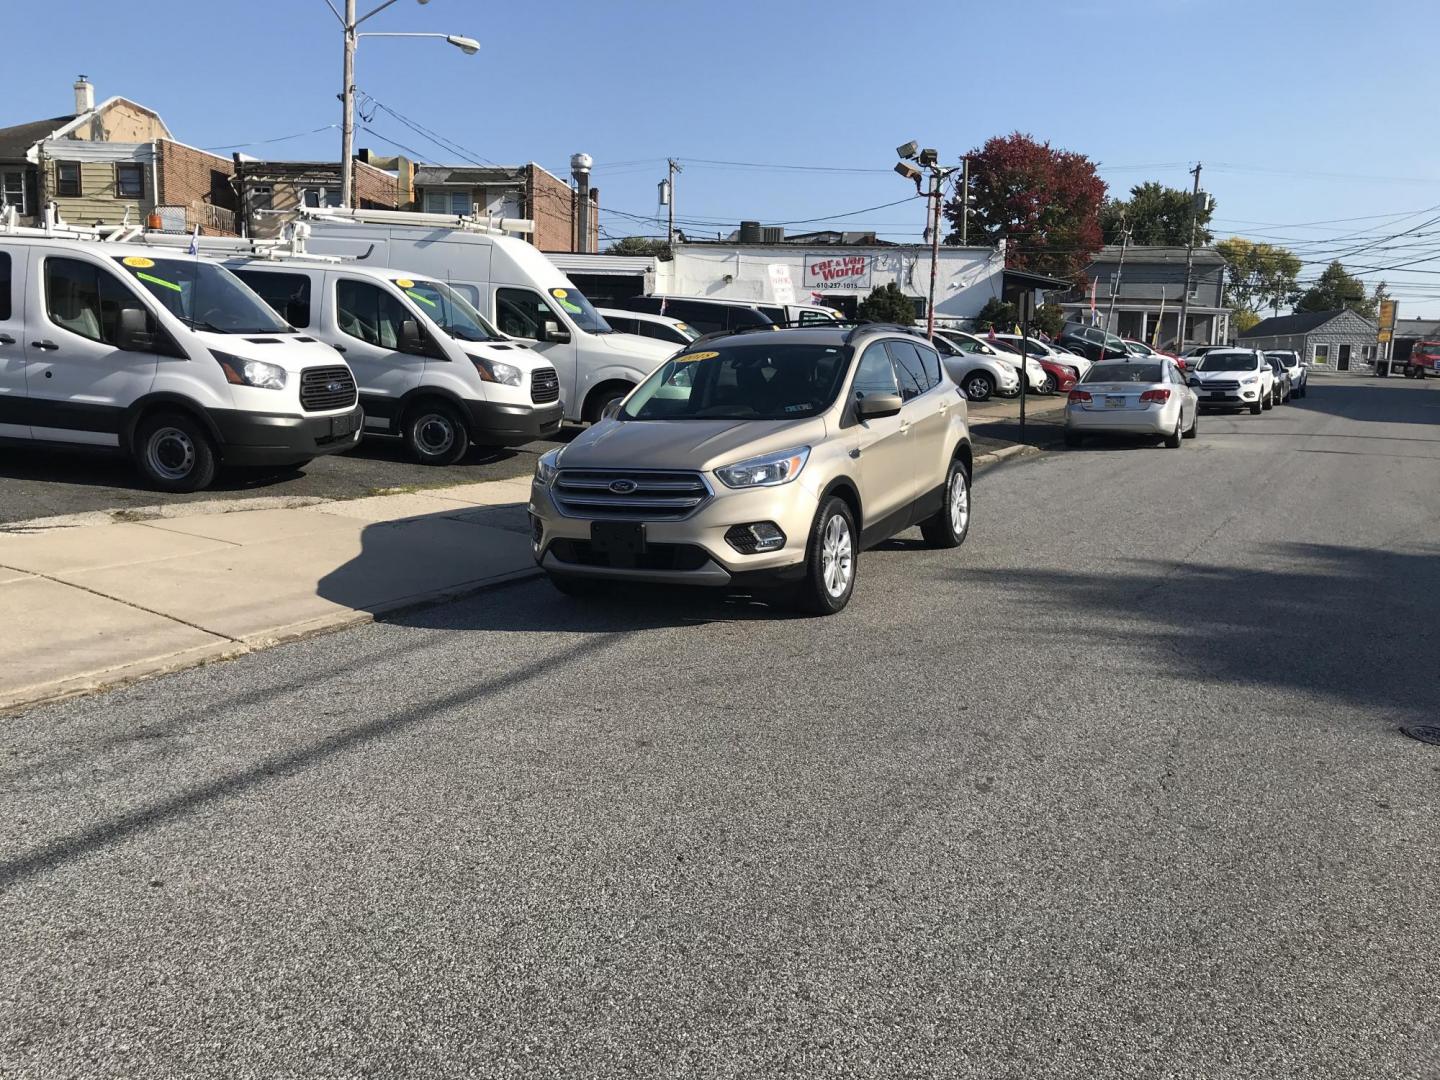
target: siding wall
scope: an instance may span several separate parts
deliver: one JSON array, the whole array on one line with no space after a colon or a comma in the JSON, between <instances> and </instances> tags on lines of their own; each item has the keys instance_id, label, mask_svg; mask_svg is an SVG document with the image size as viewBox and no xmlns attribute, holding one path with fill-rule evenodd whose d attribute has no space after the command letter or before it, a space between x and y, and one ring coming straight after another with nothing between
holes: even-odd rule
<instances>
[{"instance_id":1,"label":"siding wall","mask_svg":"<svg viewBox=\"0 0 1440 1080\"><path fill-rule=\"evenodd\" d=\"M143 225L147 214L156 204L153 145L147 144L95 143L67 140L50 140L42 146L42 201L54 200L63 219L75 225L117 224L126 219L137 225ZM145 193L142 199L120 198L116 191L116 164L123 163L139 163L144 170ZM82 192L78 197L58 196L57 164L60 160L79 162Z\"/></svg>"}]
</instances>

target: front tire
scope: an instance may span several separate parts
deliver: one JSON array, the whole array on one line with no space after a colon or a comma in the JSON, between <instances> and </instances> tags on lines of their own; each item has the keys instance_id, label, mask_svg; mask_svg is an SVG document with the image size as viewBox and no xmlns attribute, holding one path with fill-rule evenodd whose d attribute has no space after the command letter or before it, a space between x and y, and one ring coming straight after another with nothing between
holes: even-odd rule
<instances>
[{"instance_id":1,"label":"front tire","mask_svg":"<svg viewBox=\"0 0 1440 1080\"><path fill-rule=\"evenodd\" d=\"M163 413L143 419L135 434L134 451L139 470L151 486L159 490L174 493L187 493L207 488L213 481L217 467L217 456L207 431L194 419L184 413Z\"/></svg>"},{"instance_id":2,"label":"front tire","mask_svg":"<svg viewBox=\"0 0 1440 1080\"><path fill-rule=\"evenodd\" d=\"M794 605L799 611L816 615L831 615L843 610L853 594L858 564L858 537L852 511L843 500L833 496L824 500L813 523L807 548L805 577L794 594Z\"/></svg>"},{"instance_id":3,"label":"front tire","mask_svg":"<svg viewBox=\"0 0 1440 1080\"><path fill-rule=\"evenodd\" d=\"M971 502L970 479L962 461L953 460L946 477L944 496L941 507L933 516L921 523L920 527L923 538L929 547L937 549L950 549L960 546L967 537L971 518Z\"/></svg>"},{"instance_id":4,"label":"front tire","mask_svg":"<svg viewBox=\"0 0 1440 1080\"><path fill-rule=\"evenodd\" d=\"M405 440L413 456L423 465L443 466L456 464L464 458L469 448L469 434L464 422L455 409L442 402L423 402L407 415L404 431Z\"/></svg>"},{"instance_id":5,"label":"front tire","mask_svg":"<svg viewBox=\"0 0 1440 1080\"><path fill-rule=\"evenodd\" d=\"M1262 403L1258 401L1249 405L1249 410L1252 415L1259 415L1262 410Z\"/></svg>"},{"instance_id":6,"label":"front tire","mask_svg":"<svg viewBox=\"0 0 1440 1080\"><path fill-rule=\"evenodd\" d=\"M1047 372L1044 379L1038 389L1039 394L1051 395L1057 392L1058 388L1058 384L1054 375Z\"/></svg>"},{"instance_id":7,"label":"front tire","mask_svg":"<svg viewBox=\"0 0 1440 1080\"><path fill-rule=\"evenodd\" d=\"M968 399L972 401L983 402L992 397L995 391L995 386L990 376L983 372L975 372L966 377L962 385Z\"/></svg>"}]
</instances>

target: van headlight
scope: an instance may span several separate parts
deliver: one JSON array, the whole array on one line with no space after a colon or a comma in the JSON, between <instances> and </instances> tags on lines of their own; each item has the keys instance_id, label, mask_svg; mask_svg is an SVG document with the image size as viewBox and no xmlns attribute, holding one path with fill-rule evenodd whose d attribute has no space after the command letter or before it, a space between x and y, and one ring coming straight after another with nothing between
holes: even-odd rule
<instances>
[{"instance_id":1,"label":"van headlight","mask_svg":"<svg viewBox=\"0 0 1440 1080\"><path fill-rule=\"evenodd\" d=\"M561 450L557 448L546 453L539 458L536 465L535 482L542 487L549 487L558 472L558 458Z\"/></svg>"},{"instance_id":2,"label":"van headlight","mask_svg":"<svg viewBox=\"0 0 1440 1080\"><path fill-rule=\"evenodd\" d=\"M475 366L482 380L509 386L520 386L522 382L522 374L521 369L513 365L472 354L467 354Z\"/></svg>"},{"instance_id":3,"label":"van headlight","mask_svg":"<svg viewBox=\"0 0 1440 1080\"><path fill-rule=\"evenodd\" d=\"M807 461L810 450L808 446L784 450L716 469L716 475L727 487L740 488L778 486L789 482L797 477Z\"/></svg>"},{"instance_id":4,"label":"van headlight","mask_svg":"<svg viewBox=\"0 0 1440 1080\"><path fill-rule=\"evenodd\" d=\"M210 352L220 365L229 383L268 389L283 389L286 384L286 370L280 366L261 361L241 357L211 348Z\"/></svg>"}]
</instances>

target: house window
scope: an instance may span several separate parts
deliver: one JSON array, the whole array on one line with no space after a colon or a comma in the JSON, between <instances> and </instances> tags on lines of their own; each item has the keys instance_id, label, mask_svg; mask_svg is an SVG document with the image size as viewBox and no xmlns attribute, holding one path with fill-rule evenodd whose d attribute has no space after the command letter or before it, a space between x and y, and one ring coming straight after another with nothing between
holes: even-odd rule
<instances>
[{"instance_id":1,"label":"house window","mask_svg":"<svg viewBox=\"0 0 1440 1080\"><path fill-rule=\"evenodd\" d=\"M307 208L338 207L342 206L339 187L327 187L325 188L308 188L304 190L303 203Z\"/></svg>"},{"instance_id":2,"label":"house window","mask_svg":"<svg viewBox=\"0 0 1440 1080\"><path fill-rule=\"evenodd\" d=\"M15 206L20 213L25 213L27 190L26 192L25 174L23 170L0 172L0 206Z\"/></svg>"},{"instance_id":3,"label":"house window","mask_svg":"<svg viewBox=\"0 0 1440 1080\"><path fill-rule=\"evenodd\" d=\"M1313 347L1313 362L1318 365L1327 365L1329 361L1330 347L1328 344L1315 344Z\"/></svg>"},{"instance_id":4,"label":"house window","mask_svg":"<svg viewBox=\"0 0 1440 1080\"><path fill-rule=\"evenodd\" d=\"M61 197L77 197L82 195L80 166L79 162L56 162L57 195Z\"/></svg>"},{"instance_id":5,"label":"house window","mask_svg":"<svg viewBox=\"0 0 1440 1080\"><path fill-rule=\"evenodd\" d=\"M144 166L136 163L121 163L116 165L116 192L119 197L140 199L145 197L145 179Z\"/></svg>"},{"instance_id":6,"label":"house window","mask_svg":"<svg viewBox=\"0 0 1440 1080\"><path fill-rule=\"evenodd\" d=\"M470 191L426 190L424 198L424 210L428 213L468 215L472 212L472 197Z\"/></svg>"},{"instance_id":7,"label":"house window","mask_svg":"<svg viewBox=\"0 0 1440 1080\"><path fill-rule=\"evenodd\" d=\"M270 210L273 205L273 186L268 185L255 185L249 188L249 200L251 208L255 210Z\"/></svg>"},{"instance_id":8,"label":"house window","mask_svg":"<svg viewBox=\"0 0 1440 1080\"><path fill-rule=\"evenodd\" d=\"M1362 347L1362 359L1366 362L1372 362L1375 356L1376 346L1372 345L1366 345Z\"/></svg>"}]
</instances>

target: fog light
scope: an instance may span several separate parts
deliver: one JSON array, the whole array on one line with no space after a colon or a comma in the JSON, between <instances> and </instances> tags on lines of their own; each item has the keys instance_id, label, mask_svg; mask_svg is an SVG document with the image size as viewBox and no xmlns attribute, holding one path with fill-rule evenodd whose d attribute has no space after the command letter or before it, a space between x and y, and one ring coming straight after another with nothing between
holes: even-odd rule
<instances>
[{"instance_id":1,"label":"fog light","mask_svg":"<svg viewBox=\"0 0 1440 1080\"><path fill-rule=\"evenodd\" d=\"M533 546L538 550L543 540L544 529L543 524L539 518L533 514L529 514L530 520L532 542Z\"/></svg>"},{"instance_id":2,"label":"fog light","mask_svg":"<svg viewBox=\"0 0 1440 1080\"><path fill-rule=\"evenodd\" d=\"M761 522L732 526L725 534L726 541L736 550L742 554L752 554L769 552L778 550L784 546L786 538L782 530L772 522Z\"/></svg>"}]
</instances>

